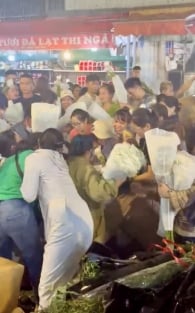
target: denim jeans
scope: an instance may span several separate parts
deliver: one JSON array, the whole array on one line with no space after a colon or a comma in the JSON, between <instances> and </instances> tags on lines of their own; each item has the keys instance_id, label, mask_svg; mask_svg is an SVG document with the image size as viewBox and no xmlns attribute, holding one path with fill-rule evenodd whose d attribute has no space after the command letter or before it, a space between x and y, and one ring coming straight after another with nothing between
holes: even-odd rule
<instances>
[{"instance_id":1,"label":"denim jeans","mask_svg":"<svg viewBox=\"0 0 195 313\"><path fill-rule=\"evenodd\" d=\"M36 289L37 289L39 282L42 264L42 259L43 251L38 227L32 206L24 201L23 199L14 199L12 200L0 201L0 256L6 258L11 259L14 245L17 247L21 254L22 259L28 270L32 285Z\"/></svg>"}]
</instances>

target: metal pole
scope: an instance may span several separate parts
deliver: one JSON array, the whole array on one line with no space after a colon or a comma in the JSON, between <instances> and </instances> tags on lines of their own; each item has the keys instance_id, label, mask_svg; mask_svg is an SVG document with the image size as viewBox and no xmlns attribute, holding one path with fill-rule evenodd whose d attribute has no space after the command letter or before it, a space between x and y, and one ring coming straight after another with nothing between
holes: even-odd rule
<instances>
[{"instance_id":1,"label":"metal pole","mask_svg":"<svg viewBox=\"0 0 195 313\"><path fill-rule=\"evenodd\" d=\"M131 38L130 34L127 38L127 55L126 70L126 78L129 78L130 74L130 70L131 64L130 65L131 55Z\"/></svg>"}]
</instances>

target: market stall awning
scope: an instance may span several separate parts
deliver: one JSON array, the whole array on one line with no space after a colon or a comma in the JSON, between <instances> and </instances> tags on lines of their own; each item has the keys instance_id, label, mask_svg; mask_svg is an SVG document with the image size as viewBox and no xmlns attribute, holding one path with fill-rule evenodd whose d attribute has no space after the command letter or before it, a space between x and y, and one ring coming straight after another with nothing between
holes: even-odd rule
<instances>
[{"instance_id":1,"label":"market stall awning","mask_svg":"<svg viewBox=\"0 0 195 313\"><path fill-rule=\"evenodd\" d=\"M48 18L36 20L20 21L0 22L0 50L56 50L75 49L104 48L110 48L114 47L113 35L111 31L113 27L113 21L129 17L127 12L123 13L104 14L92 16L68 16L61 18Z\"/></svg>"},{"instance_id":2,"label":"market stall awning","mask_svg":"<svg viewBox=\"0 0 195 313\"><path fill-rule=\"evenodd\" d=\"M190 18L190 26L187 17L194 15L194 5L184 5L182 6L171 6L159 8L155 8L135 9L129 11L129 15L128 19L124 20L118 21L114 23L115 35L133 35L137 36L141 35L145 36L164 35L184 35L190 32L194 33L193 22Z\"/></svg>"},{"instance_id":3,"label":"market stall awning","mask_svg":"<svg viewBox=\"0 0 195 313\"><path fill-rule=\"evenodd\" d=\"M105 32L109 32L112 28L112 22L110 21L103 20L100 22L96 22L94 17L94 21L87 18L86 19L77 17L68 18L52 19L44 19L29 21L5 22L0 22L0 36L3 37L30 36L28 35L34 36L38 35L42 36L47 35L63 35L92 33Z\"/></svg>"},{"instance_id":4,"label":"market stall awning","mask_svg":"<svg viewBox=\"0 0 195 313\"><path fill-rule=\"evenodd\" d=\"M130 21L114 23L114 31L115 35L125 35L123 36L132 35L138 36L141 35L145 36L164 35L183 35L187 33L186 29L185 22L182 18L182 20L166 20L144 21L132 22Z\"/></svg>"}]
</instances>

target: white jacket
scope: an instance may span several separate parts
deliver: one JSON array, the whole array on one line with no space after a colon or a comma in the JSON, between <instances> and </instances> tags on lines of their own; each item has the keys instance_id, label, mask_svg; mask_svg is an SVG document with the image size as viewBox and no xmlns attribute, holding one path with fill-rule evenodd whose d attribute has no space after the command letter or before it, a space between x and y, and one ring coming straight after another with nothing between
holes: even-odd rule
<instances>
[{"instance_id":1,"label":"white jacket","mask_svg":"<svg viewBox=\"0 0 195 313\"><path fill-rule=\"evenodd\" d=\"M23 182L21 187L21 191L24 199L28 202L33 202L37 197L39 198L42 214L44 221L46 239L47 239L47 235L52 222L59 222L64 223L67 217L66 210L70 210L79 217L93 230L93 224L90 212L88 207L84 200L79 195L70 176L67 164L62 155L56 151L41 149L39 149L26 158L24 176Z\"/></svg>"}]
</instances>

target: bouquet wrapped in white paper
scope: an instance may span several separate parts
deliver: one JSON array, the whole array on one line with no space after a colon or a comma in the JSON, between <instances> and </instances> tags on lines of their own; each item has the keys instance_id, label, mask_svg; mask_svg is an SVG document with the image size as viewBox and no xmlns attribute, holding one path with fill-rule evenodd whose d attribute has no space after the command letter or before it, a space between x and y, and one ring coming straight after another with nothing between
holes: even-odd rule
<instances>
[{"instance_id":1,"label":"bouquet wrapped in white paper","mask_svg":"<svg viewBox=\"0 0 195 313\"><path fill-rule=\"evenodd\" d=\"M128 99L127 92L124 86L124 84L120 77L114 71L113 67L111 65L107 64L105 64L105 70L109 73L107 74L111 77L113 85L115 90L115 94L114 98L120 103L126 104L128 103Z\"/></svg>"},{"instance_id":2,"label":"bouquet wrapped in white paper","mask_svg":"<svg viewBox=\"0 0 195 313\"><path fill-rule=\"evenodd\" d=\"M14 125L19 123L23 121L24 119L24 113L23 109L22 104L18 102L19 103L13 103L13 101L10 101L9 100L7 109L5 110L4 117L7 122L11 125Z\"/></svg>"},{"instance_id":3,"label":"bouquet wrapped in white paper","mask_svg":"<svg viewBox=\"0 0 195 313\"><path fill-rule=\"evenodd\" d=\"M115 96L118 102L120 103L127 104L128 102L127 92L124 86L124 84L121 79L118 75L114 75L112 78L112 82L114 86L115 90Z\"/></svg>"},{"instance_id":4,"label":"bouquet wrapped in white paper","mask_svg":"<svg viewBox=\"0 0 195 313\"><path fill-rule=\"evenodd\" d=\"M165 183L171 187L173 187L173 183L171 175L172 168L176 157L178 145L180 144L180 140L176 133L172 132L168 132L164 130L158 129L153 129L145 133L146 142L149 155L151 163L152 169L156 177L157 182L161 182ZM173 225L175 213L170 207L169 200L165 199L161 199L160 216L160 226L161 224L163 229L159 230L159 234L163 235L165 231L173 231Z\"/></svg>"},{"instance_id":5,"label":"bouquet wrapped in white paper","mask_svg":"<svg viewBox=\"0 0 195 313\"><path fill-rule=\"evenodd\" d=\"M103 176L106 180L115 179L123 179L127 177L131 178L136 176L141 169L143 167L146 165L146 161L144 155L141 150L140 150L133 145L130 144L126 142L118 144L116 144L111 152L111 153L107 161L105 166L102 170Z\"/></svg>"},{"instance_id":6,"label":"bouquet wrapped in white paper","mask_svg":"<svg viewBox=\"0 0 195 313\"><path fill-rule=\"evenodd\" d=\"M60 108L57 106L53 104L43 103L33 103L31 108L32 122L32 132L44 132L46 129L51 128L57 128L60 112Z\"/></svg>"},{"instance_id":7,"label":"bouquet wrapped in white paper","mask_svg":"<svg viewBox=\"0 0 195 313\"><path fill-rule=\"evenodd\" d=\"M110 116L98 103L94 102L93 102L88 109L88 112L91 117L95 120L108 120L112 118Z\"/></svg>"},{"instance_id":8,"label":"bouquet wrapped in white paper","mask_svg":"<svg viewBox=\"0 0 195 313\"><path fill-rule=\"evenodd\" d=\"M190 155L190 154L185 151L178 151L176 157L172 170L173 180L173 188L176 190L185 190L189 189L192 185L195 179L195 156Z\"/></svg>"},{"instance_id":9,"label":"bouquet wrapped in white paper","mask_svg":"<svg viewBox=\"0 0 195 313\"><path fill-rule=\"evenodd\" d=\"M87 104L83 102L77 102L75 103L74 103L70 106L67 109L64 115L64 116L61 117L58 122L58 128L60 129L62 128L69 123L70 123L71 116L75 109L80 109L87 112L95 120L105 120L110 119L110 117L106 111L97 103L96 102L92 102L88 108L87 105Z\"/></svg>"},{"instance_id":10,"label":"bouquet wrapped in white paper","mask_svg":"<svg viewBox=\"0 0 195 313\"><path fill-rule=\"evenodd\" d=\"M74 110L79 109L80 109L87 112L87 105L85 103L81 102L77 102L72 104L71 104L66 110L65 114L59 119L58 124L58 128L60 129L67 125L69 123L70 123L71 116Z\"/></svg>"}]
</instances>

